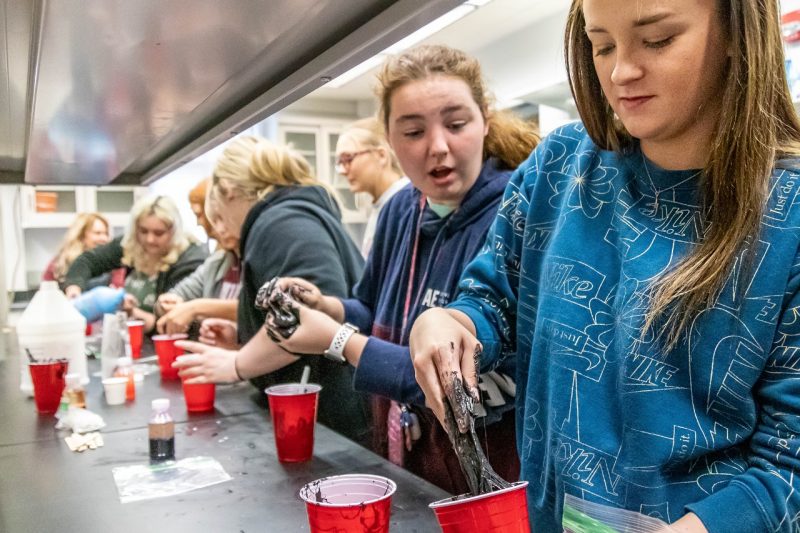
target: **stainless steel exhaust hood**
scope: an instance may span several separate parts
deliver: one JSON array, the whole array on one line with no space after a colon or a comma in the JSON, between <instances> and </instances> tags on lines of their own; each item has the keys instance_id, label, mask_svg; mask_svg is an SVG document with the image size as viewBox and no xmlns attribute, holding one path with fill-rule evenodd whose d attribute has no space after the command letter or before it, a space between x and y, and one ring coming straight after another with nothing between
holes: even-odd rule
<instances>
[{"instance_id":1,"label":"stainless steel exhaust hood","mask_svg":"<svg viewBox=\"0 0 800 533\"><path fill-rule=\"evenodd\" d=\"M0 0L0 34L4 48L0 73L0 182L38 184L142 184L155 180L237 132L278 111L462 2L453 0Z\"/></svg>"}]
</instances>

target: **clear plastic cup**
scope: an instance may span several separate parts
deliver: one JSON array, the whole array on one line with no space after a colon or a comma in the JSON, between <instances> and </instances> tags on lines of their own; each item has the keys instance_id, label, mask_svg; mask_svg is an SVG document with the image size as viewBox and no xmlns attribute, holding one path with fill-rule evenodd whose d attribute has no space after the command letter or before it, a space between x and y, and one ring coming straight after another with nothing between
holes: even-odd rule
<instances>
[{"instance_id":1,"label":"clear plastic cup","mask_svg":"<svg viewBox=\"0 0 800 533\"><path fill-rule=\"evenodd\" d=\"M160 371L162 379L171 380L179 380L178 369L172 368L172 364L178 356L185 352L182 348L175 346L175 341L188 339L186 334L175 334L173 335L157 335L152 337L159 364Z\"/></svg>"},{"instance_id":2,"label":"clear plastic cup","mask_svg":"<svg viewBox=\"0 0 800 533\"><path fill-rule=\"evenodd\" d=\"M310 460L313 454L314 434L317 412L318 399L321 386L314 384L283 384L273 386L266 389L275 437L278 459L282 462L301 462Z\"/></svg>"},{"instance_id":3,"label":"clear plastic cup","mask_svg":"<svg viewBox=\"0 0 800 533\"><path fill-rule=\"evenodd\" d=\"M129 379L126 377L110 377L102 380L105 393L106 401L108 405L118 405L126 403L126 391Z\"/></svg>"},{"instance_id":4,"label":"clear plastic cup","mask_svg":"<svg viewBox=\"0 0 800 533\"><path fill-rule=\"evenodd\" d=\"M65 376L67 372L68 364L68 359L60 359L44 362L30 362L28 364L33 386L34 399L36 406L37 412L41 414L55 414L58 409L65 386Z\"/></svg>"},{"instance_id":5,"label":"clear plastic cup","mask_svg":"<svg viewBox=\"0 0 800 533\"><path fill-rule=\"evenodd\" d=\"M300 497L305 501L311 533L318 533L335 531L385 533L389 531L391 505L391 498L396 489L396 484L390 479L379 476L363 474L347 474L320 479L307 484L299 492Z\"/></svg>"},{"instance_id":6,"label":"clear plastic cup","mask_svg":"<svg viewBox=\"0 0 800 533\"><path fill-rule=\"evenodd\" d=\"M214 410L215 392L215 383L193 384L188 384L184 381L182 385L187 411L192 412L205 412Z\"/></svg>"},{"instance_id":7,"label":"clear plastic cup","mask_svg":"<svg viewBox=\"0 0 800 533\"><path fill-rule=\"evenodd\" d=\"M129 320L127 324L131 349L131 357L134 359L140 359L144 335L144 321L140 320Z\"/></svg>"},{"instance_id":8,"label":"clear plastic cup","mask_svg":"<svg viewBox=\"0 0 800 533\"><path fill-rule=\"evenodd\" d=\"M443 533L530 533L526 494L527 480L515 483L509 488L475 496L462 495L440 500L429 505L434 511Z\"/></svg>"}]
</instances>

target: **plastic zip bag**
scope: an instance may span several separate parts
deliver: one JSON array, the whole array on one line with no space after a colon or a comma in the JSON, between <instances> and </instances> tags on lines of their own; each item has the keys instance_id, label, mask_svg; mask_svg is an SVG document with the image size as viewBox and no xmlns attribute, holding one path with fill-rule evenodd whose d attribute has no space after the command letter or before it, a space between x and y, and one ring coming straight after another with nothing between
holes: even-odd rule
<instances>
[{"instance_id":1,"label":"plastic zip bag","mask_svg":"<svg viewBox=\"0 0 800 533\"><path fill-rule=\"evenodd\" d=\"M70 429L75 433L82 434L97 431L106 426L105 422L100 415L83 408L71 406L66 413L57 413L58 422L55 427L57 429Z\"/></svg>"},{"instance_id":2,"label":"plastic zip bag","mask_svg":"<svg viewBox=\"0 0 800 533\"><path fill-rule=\"evenodd\" d=\"M233 479L216 460L210 457L198 456L175 461L171 461L150 465L145 464L116 467L111 470L119 493L121 503L125 503L180 494Z\"/></svg>"},{"instance_id":3,"label":"plastic zip bag","mask_svg":"<svg viewBox=\"0 0 800 533\"><path fill-rule=\"evenodd\" d=\"M562 523L564 533L669 533L674 531L667 523L659 519L631 511L590 502L567 494L564 501Z\"/></svg>"}]
</instances>

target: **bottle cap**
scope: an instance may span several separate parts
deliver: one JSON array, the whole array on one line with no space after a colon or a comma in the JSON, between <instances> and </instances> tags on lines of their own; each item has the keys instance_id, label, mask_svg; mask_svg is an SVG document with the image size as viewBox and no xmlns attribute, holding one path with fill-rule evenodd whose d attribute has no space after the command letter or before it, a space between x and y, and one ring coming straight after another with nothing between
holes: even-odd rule
<instances>
[{"instance_id":1,"label":"bottle cap","mask_svg":"<svg viewBox=\"0 0 800 533\"><path fill-rule=\"evenodd\" d=\"M79 373L68 373L65 377L66 384L67 388L73 388L80 387L81 384L80 375Z\"/></svg>"},{"instance_id":2,"label":"bottle cap","mask_svg":"<svg viewBox=\"0 0 800 533\"><path fill-rule=\"evenodd\" d=\"M129 366L133 364L133 361L131 357L119 357L117 361L117 365L120 366Z\"/></svg>"},{"instance_id":3,"label":"bottle cap","mask_svg":"<svg viewBox=\"0 0 800 533\"><path fill-rule=\"evenodd\" d=\"M151 405L151 409L158 411L164 411L170 408L170 400L167 398L160 398L152 400Z\"/></svg>"}]
</instances>

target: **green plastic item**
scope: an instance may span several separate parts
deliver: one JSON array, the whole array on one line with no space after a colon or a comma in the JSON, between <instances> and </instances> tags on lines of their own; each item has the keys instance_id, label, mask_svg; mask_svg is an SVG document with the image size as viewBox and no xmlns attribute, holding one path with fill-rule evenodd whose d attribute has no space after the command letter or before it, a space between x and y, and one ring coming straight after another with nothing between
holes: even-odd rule
<instances>
[{"instance_id":1,"label":"green plastic item","mask_svg":"<svg viewBox=\"0 0 800 533\"><path fill-rule=\"evenodd\" d=\"M620 533L616 529L612 528L593 518L565 504L563 510L562 523L565 533Z\"/></svg>"}]
</instances>

